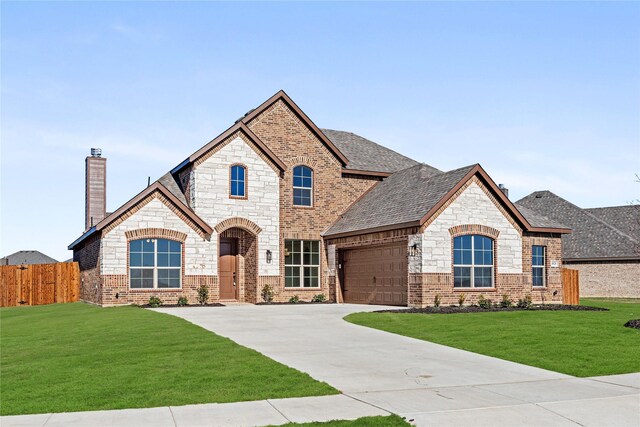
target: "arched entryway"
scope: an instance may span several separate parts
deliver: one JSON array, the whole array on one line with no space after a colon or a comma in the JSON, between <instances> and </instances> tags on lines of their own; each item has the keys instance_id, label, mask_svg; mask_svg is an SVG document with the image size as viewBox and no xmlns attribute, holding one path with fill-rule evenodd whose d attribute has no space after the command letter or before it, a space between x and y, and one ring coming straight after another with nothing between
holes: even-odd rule
<instances>
[{"instance_id":1,"label":"arched entryway","mask_svg":"<svg viewBox=\"0 0 640 427\"><path fill-rule=\"evenodd\" d=\"M245 219L239 218L231 218L220 223L215 228L218 233L218 269L219 297L220 301L235 301L256 303L258 299L257 291L258 253L258 242L257 235L261 230L257 225Z\"/></svg>"}]
</instances>

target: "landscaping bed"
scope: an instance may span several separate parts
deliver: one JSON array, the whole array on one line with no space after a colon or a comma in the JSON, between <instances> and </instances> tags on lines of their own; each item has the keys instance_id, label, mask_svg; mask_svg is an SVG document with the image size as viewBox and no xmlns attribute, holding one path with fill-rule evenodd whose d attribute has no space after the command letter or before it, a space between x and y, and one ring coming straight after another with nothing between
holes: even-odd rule
<instances>
[{"instance_id":1,"label":"landscaping bed","mask_svg":"<svg viewBox=\"0 0 640 427\"><path fill-rule=\"evenodd\" d=\"M255 304L258 305L315 305L328 304L332 304L332 302L328 301L317 302L313 301L299 301L297 302L259 302Z\"/></svg>"},{"instance_id":2,"label":"landscaping bed","mask_svg":"<svg viewBox=\"0 0 640 427\"><path fill-rule=\"evenodd\" d=\"M431 307L382 310L375 311L374 313L413 313L436 314L474 313L491 312L535 311L561 311L565 310L574 311L610 311L606 308L602 307L596 307L577 305L554 305L533 305L527 308L513 307L498 307L494 306L490 308L483 308L475 305L462 307L458 306Z\"/></svg>"},{"instance_id":3,"label":"landscaping bed","mask_svg":"<svg viewBox=\"0 0 640 427\"><path fill-rule=\"evenodd\" d=\"M153 306L149 304L137 305L137 307L144 308L187 308L191 307L195 308L204 307L225 307L225 305L220 303L209 303L204 305L196 304L188 304L184 305L174 304L169 304L153 305Z\"/></svg>"}]
</instances>

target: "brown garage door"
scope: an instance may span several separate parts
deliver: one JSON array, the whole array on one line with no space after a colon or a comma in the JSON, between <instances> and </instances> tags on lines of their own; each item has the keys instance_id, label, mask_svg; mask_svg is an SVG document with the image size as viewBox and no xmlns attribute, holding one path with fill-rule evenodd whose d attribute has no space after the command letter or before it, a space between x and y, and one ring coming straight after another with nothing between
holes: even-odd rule
<instances>
[{"instance_id":1,"label":"brown garage door","mask_svg":"<svg viewBox=\"0 0 640 427\"><path fill-rule=\"evenodd\" d=\"M342 253L342 283L344 302L353 303L391 305L407 305L407 254L406 243L396 245L389 245L365 248L347 250Z\"/></svg>"}]
</instances>

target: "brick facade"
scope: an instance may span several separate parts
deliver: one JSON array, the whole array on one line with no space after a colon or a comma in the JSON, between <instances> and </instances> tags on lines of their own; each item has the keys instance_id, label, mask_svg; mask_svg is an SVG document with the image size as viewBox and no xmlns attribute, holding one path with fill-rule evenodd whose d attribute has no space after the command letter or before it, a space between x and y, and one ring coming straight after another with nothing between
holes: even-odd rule
<instances>
[{"instance_id":1,"label":"brick facade","mask_svg":"<svg viewBox=\"0 0 640 427\"><path fill-rule=\"evenodd\" d=\"M320 233L329 227L348 206L380 180L377 178L371 178L342 175L342 166L338 160L289 107L286 103L280 100L252 120L247 126L288 166L280 182L280 253L284 253L284 243L286 239L322 240ZM314 295L322 293L335 302L335 286L331 278L327 258L326 247L321 245L320 288L285 288L283 280L263 279L264 283L270 283L275 289L275 301L285 301L297 294L301 300L310 300ZM313 207L293 206L293 168L298 165L304 165L313 169ZM284 277L284 256L279 259L280 278Z\"/></svg>"},{"instance_id":2,"label":"brick facade","mask_svg":"<svg viewBox=\"0 0 640 427\"><path fill-rule=\"evenodd\" d=\"M606 297L629 298L640 298L640 261L612 261L590 262L577 262L565 263L565 267L579 271L579 275L580 297Z\"/></svg>"},{"instance_id":3,"label":"brick facade","mask_svg":"<svg viewBox=\"0 0 640 427\"><path fill-rule=\"evenodd\" d=\"M184 295L192 305L197 299L197 288L201 285L209 285L210 303L220 299L218 264L220 238L235 238L238 244L237 272L238 300L253 303L260 302L262 289L267 285L273 288L275 301L286 301L296 294L304 302L321 293L331 301L342 301L339 267L340 252L351 248L400 242L410 248L408 259L408 301L411 306L431 305L436 294L440 295L443 304L457 304L460 292L467 294L467 303L475 302L480 294L497 301L504 293L514 300L530 293L535 301L558 302L562 300L559 267L547 267L547 287L533 290L531 286L531 244L544 244L547 248L547 260L560 260L560 236L528 235L475 175L422 226L324 240L321 235L347 208L383 178L346 172L340 160L286 102L280 99L250 120L244 130L234 132L178 173L179 185L190 208L214 230L208 234L159 192L151 193L74 250L74 260L80 262L82 280L81 296L83 300L103 305L147 303L150 296L159 296L166 304L173 304ZM141 238L168 238L182 243L182 289L129 289L129 241ZM479 290L453 290L452 237L469 233L488 235L495 241L495 288ZM285 243L287 239L320 241L319 287L315 288L284 288ZM313 207L293 206L293 167L304 164L313 170ZM229 196L229 167L234 164L246 166L247 194L242 199ZM259 146L263 143L272 153L268 155Z\"/></svg>"}]
</instances>

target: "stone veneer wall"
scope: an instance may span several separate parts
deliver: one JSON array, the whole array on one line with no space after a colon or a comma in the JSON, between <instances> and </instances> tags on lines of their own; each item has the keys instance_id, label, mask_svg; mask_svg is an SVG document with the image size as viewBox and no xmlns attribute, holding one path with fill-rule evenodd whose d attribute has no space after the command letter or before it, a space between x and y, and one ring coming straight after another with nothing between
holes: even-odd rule
<instances>
[{"instance_id":1,"label":"stone veneer wall","mask_svg":"<svg viewBox=\"0 0 640 427\"><path fill-rule=\"evenodd\" d=\"M288 167L280 181L279 203L280 207L280 252L284 253L284 239L322 240L320 233L326 229L360 196L378 182L380 178L371 178L352 175L342 176L342 166L336 158L287 105L280 99L247 125ZM325 245L321 244L320 288L304 288L288 289L284 288L284 256L273 264L280 268L267 276L258 278L258 293L267 282L275 288L275 301L287 301L291 296L298 295L301 300L310 300L315 294L324 293L330 300L335 301L335 281L331 273ZM293 206L293 168L298 165L306 165L313 169L314 175L313 207L305 207Z\"/></svg>"},{"instance_id":2,"label":"stone veneer wall","mask_svg":"<svg viewBox=\"0 0 640 427\"><path fill-rule=\"evenodd\" d=\"M424 230L422 242L422 273L449 273L452 269L452 242L450 230L454 226L475 224L492 228L499 232L496 241L497 272L508 274L522 274L522 230L499 209L486 188L479 180L473 178L452 197L451 201Z\"/></svg>"},{"instance_id":3,"label":"stone veneer wall","mask_svg":"<svg viewBox=\"0 0 640 427\"><path fill-rule=\"evenodd\" d=\"M535 303L562 303L561 258L561 235L534 235L526 233L522 237L523 245L521 256L523 270L522 274L504 273L497 272L494 278L495 284L494 288L470 288L462 289L453 287L453 272L443 273L409 273L409 305L416 307L432 306L437 294L441 299L441 305L458 305L460 295L464 295L465 305L476 304L480 295L499 303L505 294L515 303L519 299L529 295ZM546 246L546 287L532 287L531 249L532 245ZM558 267L551 267L551 261L558 261Z\"/></svg>"},{"instance_id":4,"label":"stone veneer wall","mask_svg":"<svg viewBox=\"0 0 640 427\"><path fill-rule=\"evenodd\" d=\"M580 297L608 297L631 298L640 298L640 260L623 262L606 261L586 263L564 263L566 268L574 269L579 271L579 287Z\"/></svg>"},{"instance_id":5,"label":"stone veneer wall","mask_svg":"<svg viewBox=\"0 0 640 427\"><path fill-rule=\"evenodd\" d=\"M257 266L259 275L279 275L280 246L279 241L280 230L279 211L279 172L250 141L240 133L236 133L197 161L192 170L190 182L190 203L196 214L213 227L226 219L235 217L248 219L262 229L257 237L258 257ZM247 191L246 198L230 198L230 165L241 164L247 168ZM217 235L213 234L209 243L210 258L208 264L213 273L217 275L218 254ZM266 250L272 250L272 263L266 263Z\"/></svg>"},{"instance_id":6,"label":"stone veneer wall","mask_svg":"<svg viewBox=\"0 0 640 427\"><path fill-rule=\"evenodd\" d=\"M197 288L203 284L209 286L210 301L217 301L219 293L217 274L211 267L212 252L211 242L204 238L178 215L175 208L159 197L150 197L139 205L136 209L120 222L105 229L101 240L100 257L100 271L101 305L138 304L146 304L151 296L158 296L165 304L175 304L180 296L185 296L191 305L197 302ZM151 238L169 238L182 242L183 255L182 260L182 289L129 289L128 268L128 241L144 236Z\"/></svg>"}]
</instances>

